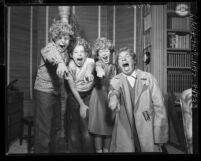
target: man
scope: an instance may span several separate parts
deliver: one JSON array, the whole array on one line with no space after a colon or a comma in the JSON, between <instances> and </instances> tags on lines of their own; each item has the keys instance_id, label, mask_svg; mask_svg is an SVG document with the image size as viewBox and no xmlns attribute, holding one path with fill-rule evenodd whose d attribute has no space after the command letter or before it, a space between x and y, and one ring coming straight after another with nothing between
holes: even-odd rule
<instances>
[{"instance_id":1,"label":"man","mask_svg":"<svg viewBox=\"0 0 201 161\"><path fill-rule=\"evenodd\" d=\"M137 60L134 52L128 48L121 48L117 53L117 60L120 73L113 78L110 83L110 91L108 95L109 99L109 107L113 110L114 114L115 123L113 131L110 152L161 152L161 145L168 141L168 122L166 110L164 104L162 95L156 80L152 74L145 72L135 68Z\"/></svg>"}]
</instances>

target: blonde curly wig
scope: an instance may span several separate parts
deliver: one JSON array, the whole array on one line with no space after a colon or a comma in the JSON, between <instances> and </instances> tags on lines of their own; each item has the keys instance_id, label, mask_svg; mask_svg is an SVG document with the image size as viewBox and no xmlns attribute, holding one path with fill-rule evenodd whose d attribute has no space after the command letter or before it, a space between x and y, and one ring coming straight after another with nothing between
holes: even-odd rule
<instances>
[{"instance_id":1,"label":"blonde curly wig","mask_svg":"<svg viewBox=\"0 0 201 161\"><path fill-rule=\"evenodd\" d=\"M76 46L79 45L84 47L84 49L88 56L89 58L91 55L91 46L85 39L80 37L76 37L75 39L74 37L74 42L72 42L72 43L69 47L69 52L72 57L72 55L73 51Z\"/></svg>"},{"instance_id":2,"label":"blonde curly wig","mask_svg":"<svg viewBox=\"0 0 201 161\"><path fill-rule=\"evenodd\" d=\"M74 34L74 32L72 30L71 24L70 26L67 22L62 22L59 20L55 21L54 21L49 30L49 40L53 40L54 42L58 37L59 39L62 35L66 35L73 36Z\"/></svg>"},{"instance_id":3,"label":"blonde curly wig","mask_svg":"<svg viewBox=\"0 0 201 161\"><path fill-rule=\"evenodd\" d=\"M113 54L114 48L114 47L111 41L108 39L104 37L99 37L101 38L97 38L94 43L93 48L93 53L94 51L93 56L97 58L98 56L99 50L105 49L109 49L111 54L112 52Z\"/></svg>"}]
</instances>

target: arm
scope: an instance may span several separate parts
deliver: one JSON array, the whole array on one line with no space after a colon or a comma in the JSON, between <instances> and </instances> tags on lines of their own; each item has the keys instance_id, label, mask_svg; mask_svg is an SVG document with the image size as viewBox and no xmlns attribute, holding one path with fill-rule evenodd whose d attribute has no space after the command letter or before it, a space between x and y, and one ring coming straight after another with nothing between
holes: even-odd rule
<instances>
[{"instance_id":1,"label":"arm","mask_svg":"<svg viewBox=\"0 0 201 161\"><path fill-rule=\"evenodd\" d=\"M151 79L151 83L150 90L153 103L154 113L155 113L154 120L154 140L156 144L162 144L167 142L168 140L168 122L166 110L164 103L164 100L161 92L156 79L152 75Z\"/></svg>"},{"instance_id":2,"label":"arm","mask_svg":"<svg viewBox=\"0 0 201 161\"><path fill-rule=\"evenodd\" d=\"M84 119L86 116L86 111L88 108L88 106L86 106L79 94L76 87L71 75L69 73L69 76L67 80L70 88L73 94L78 102L80 106L80 114Z\"/></svg>"},{"instance_id":3,"label":"arm","mask_svg":"<svg viewBox=\"0 0 201 161\"><path fill-rule=\"evenodd\" d=\"M95 66L94 60L92 59L90 59L90 61L87 65L86 67L85 80L91 82L89 81L93 81L94 78L92 73L93 73Z\"/></svg>"},{"instance_id":4,"label":"arm","mask_svg":"<svg viewBox=\"0 0 201 161\"><path fill-rule=\"evenodd\" d=\"M118 106L117 106L119 103L119 101L118 101L120 97L120 90L119 83L118 79L114 78L110 80L109 93L108 92L109 103L109 107L112 108L110 109L114 111Z\"/></svg>"},{"instance_id":5,"label":"arm","mask_svg":"<svg viewBox=\"0 0 201 161\"><path fill-rule=\"evenodd\" d=\"M45 62L48 62L52 64L53 65L59 65L57 64L62 63L66 64L65 63L61 56L59 52L53 44L49 43L48 45L44 47L41 51L41 54Z\"/></svg>"},{"instance_id":6,"label":"arm","mask_svg":"<svg viewBox=\"0 0 201 161\"><path fill-rule=\"evenodd\" d=\"M102 64L100 62L96 62L96 69L97 75L98 77L103 78L105 76L105 72L103 68L102 69Z\"/></svg>"},{"instance_id":7,"label":"arm","mask_svg":"<svg viewBox=\"0 0 201 161\"><path fill-rule=\"evenodd\" d=\"M113 111L112 115L112 119L114 119L116 115L116 112L120 110L120 104L119 100L120 96L120 89L118 79L113 78L110 82L109 93L108 92L109 105L108 103L109 108Z\"/></svg>"},{"instance_id":8,"label":"arm","mask_svg":"<svg viewBox=\"0 0 201 161\"><path fill-rule=\"evenodd\" d=\"M58 66L57 67L57 72L56 70L57 75L61 78L63 78L64 72L67 72L67 68L64 61L61 56L59 52L56 48L57 47L53 46L50 42L46 47L41 50L41 54L45 62L49 62L50 64Z\"/></svg>"}]
</instances>

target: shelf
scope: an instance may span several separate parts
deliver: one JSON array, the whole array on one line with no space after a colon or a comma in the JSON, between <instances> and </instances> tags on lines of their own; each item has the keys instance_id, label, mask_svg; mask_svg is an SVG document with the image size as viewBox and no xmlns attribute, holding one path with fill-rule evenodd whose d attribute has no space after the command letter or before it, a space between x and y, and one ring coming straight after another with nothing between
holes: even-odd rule
<instances>
[{"instance_id":1,"label":"shelf","mask_svg":"<svg viewBox=\"0 0 201 161\"><path fill-rule=\"evenodd\" d=\"M190 34L192 32L190 30L186 29L167 29L167 32L172 32L185 33Z\"/></svg>"},{"instance_id":2,"label":"shelf","mask_svg":"<svg viewBox=\"0 0 201 161\"><path fill-rule=\"evenodd\" d=\"M167 67L167 69L176 69L187 70L191 70L191 67Z\"/></svg>"},{"instance_id":3,"label":"shelf","mask_svg":"<svg viewBox=\"0 0 201 161\"><path fill-rule=\"evenodd\" d=\"M177 48L167 48L168 51L191 51L191 49L187 49Z\"/></svg>"}]
</instances>

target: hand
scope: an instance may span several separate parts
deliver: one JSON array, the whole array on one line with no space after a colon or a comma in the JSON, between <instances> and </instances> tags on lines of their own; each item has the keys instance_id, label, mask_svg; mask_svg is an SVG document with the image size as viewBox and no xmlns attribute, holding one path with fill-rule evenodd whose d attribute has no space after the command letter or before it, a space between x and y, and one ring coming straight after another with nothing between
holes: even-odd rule
<instances>
[{"instance_id":1,"label":"hand","mask_svg":"<svg viewBox=\"0 0 201 161\"><path fill-rule=\"evenodd\" d=\"M88 105L87 107L84 103L81 107L80 105L80 114L83 119L86 118L86 112L88 108Z\"/></svg>"},{"instance_id":2,"label":"hand","mask_svg":"<svg viewBox=\"0 0 201 161\"><path fill-rule=\"evenodd\" d=\"M87 71L85 74L84 80L87 82L88 81L89 82L93 81L94 77L93 77L92 73Z\"/></svg>"},{"instance_id":3,"label":"hand","mask_svg":"<svg viewBox=\"0 0 201 161\"><path fill-rule=\"evenodd\" d=\"M59 78L63 78L66 71L67 74L68 72L68 70L65 64L63 63L59 63L57 68L56 73L57 74Z\"/></svg>"},{"instance_id":4,"label":"hand","mask_svg":"<svg viewBox=\"0 0 201 161\"><path fill-rule=\"evenodd\" d=\"M114 95L110 97L109 101L109 105L108 105L111 110L114 111L114 110L119 111L120 109L120 105L119 100L118 100L116 95Z\"/></svg>"},{"instance_id":5,"label":"hand","mask_svg":"<svg viewBox=\"0 0 201 161\"><path fill-rule=\"evenodd\" d=\"M101 78L103 78L105 75L105 71L103 70L98 70L97 72L97 76Z\"/></svg>"}]
</instances>

